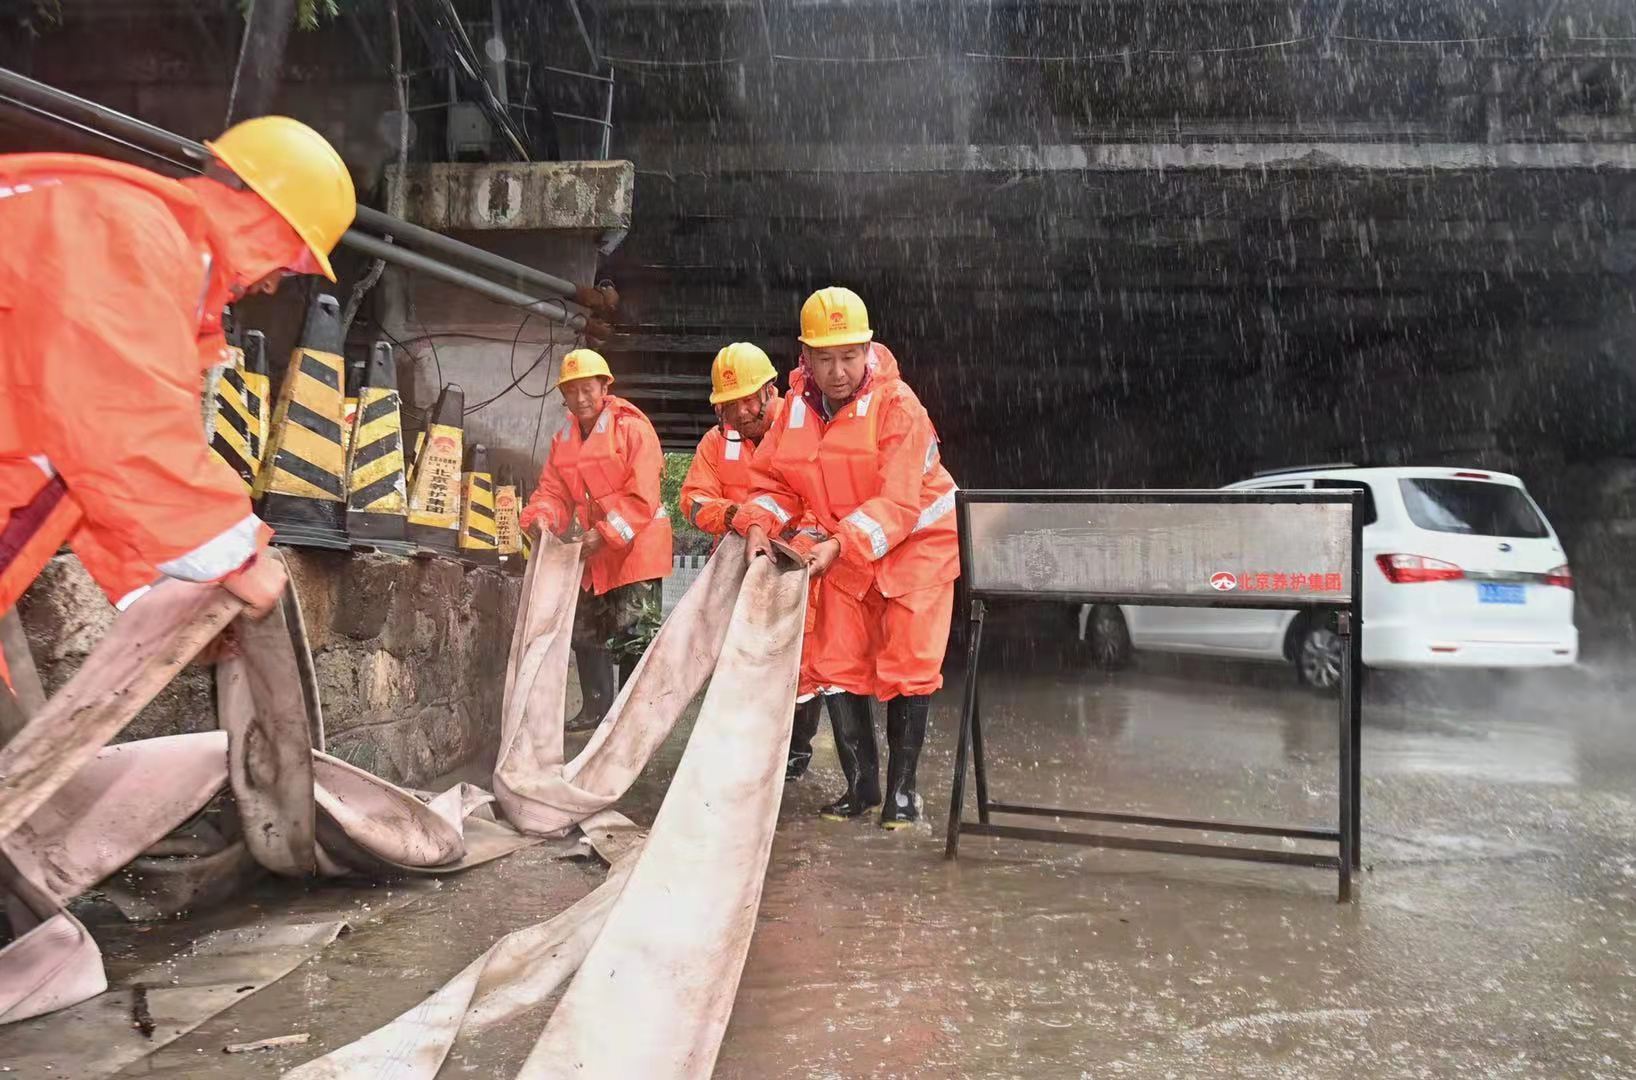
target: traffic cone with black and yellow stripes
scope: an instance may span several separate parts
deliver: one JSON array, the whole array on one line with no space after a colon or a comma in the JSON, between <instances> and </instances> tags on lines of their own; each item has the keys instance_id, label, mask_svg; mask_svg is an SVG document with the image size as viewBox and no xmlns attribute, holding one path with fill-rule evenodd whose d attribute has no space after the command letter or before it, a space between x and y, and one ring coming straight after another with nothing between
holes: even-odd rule
<instances>
[{"instance_id":1,"label":"traffic cone with black and yellow stripes","mask_svg":"<svg viewBox=\"0 0 1636 1080\"><path fill-rule=\"evenodd\" d=\"M243 334L242 343L229 342L231 361L221 372L216 385L211 444L216 453L231 466L245 484L247 492L252 490L260 470L269 427L269 382L265 337L261 332L252 330Z\"/></svg>"},{"instance_id":2,"label":"traffic cone with black and yellow stripes","mask_svg":"<svg viewBox=\"0 0 1636 1080\"><path fill-rule=\"evenodd\" d=\"M347 459L350 463L351 438L355 427L361 389L369 362L367 358L349 358L346 362L346 375L342 417L342 429L343 449Z\"/></svg>"},{"instance_id":3,"label":"traffic cone with black and yellow stripes","mask_svg":"<svg viewBox=\"0 0 1636 1080\"><path fill-rule=\"evenodd\" d=\"M523 567L522 544L520 525L520 506L518 502L517 489L514 483L505 482L497 484L495 492L495 522L498 557L501 567L509 572L521 573ZM501 480L510 480L510 476L496 476Z\"/></svg>"},{"instance_id":4,"label":"traffic cone with black and yellow stripes","mask_svg":"<svg viewBox=\"0 0 1636 1080\"><path fill-rule=\"evenodd\" d=\"M431 554L459 552L464 396L460 386L445 386L430 416L415 461L411 480L407 535L418 547Z\"/></svg>"},{"instance_id":5,"label":"traffic cone with black and yellow stripes","mask_svg":"<svg viewBox=\"0 0 1636 1080\"><path fill-rule=\"evenodd\" d=\"M362 381L350 445L348 475L347 532L353 542L388 550L404 543L408 508L408 496L403 439L401 405L391 344L384 342L375 343Z\"/></svg>"},{"instance_id":6,"label":"traffic cone with black and yellow stripes","mask_svg":"<svg viewBox=\"0 0 1636 1080\"><path fill-rule=\"evenodd\" d=\"M489 468L487 450L482 444L475 444L471 447L470 462L463 478L461 525L459 542L462 558L479 565L495 565L498 561L498 532L493 475Z\"/></svg>"},{"instance_id":7,"label":"traffic cone with black and yellow stripes","mask_svg":"<svg viewBox=\"0 0 1636 1080\"><path fill-rule=\"evenodd\" d=\"M349 546L344 531L346 487L346 463L342 430L344 365L341 354L343 337L339 303L334 296L319 294L309 308L299 345L294 349L278 399L267 451L253 489L259 516L274 528L280 543L346 550Z\"/></svg>"}]
</instances>

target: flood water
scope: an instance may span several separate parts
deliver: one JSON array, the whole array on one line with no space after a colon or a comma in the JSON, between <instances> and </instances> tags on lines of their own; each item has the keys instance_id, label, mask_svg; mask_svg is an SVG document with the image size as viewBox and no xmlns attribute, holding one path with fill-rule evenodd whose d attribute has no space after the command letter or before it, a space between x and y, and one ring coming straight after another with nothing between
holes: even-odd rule
<instances>
[{"instance_id":1,"label":"flood water","mask_svg":"<svg viewBox=\"0 0 1636 1080\"><path fill-rule=\"evenodd\" d=\"M957 674L940 701L921 775L928 819L909 833L818 820L814 810L840 790L840 776L827 733L820 736L815 774L787 788L756 932L716 1074L728 1080L769 1077L1636 1077L1636 783L1636 748L1612 678L1591 670L1411 690L1371 685L1364 736L1364 864L1355 905L1337 905L1332 871L965 837L957 864L943 860ZM1312 826L1333 821L1336 783L1334 701L1294 687L1283 670L1149 663L1124 673L998 670L983 678L994 799ZM533 850L446 881L341 939L319 958L126 1073L135 1076L269 1076L368 1031L418 1001L504 932L548 917L597 884L602 871ZM511 1077L544 1023L544 1011L486 1033L444 1067L446 1076ZM184 924L150 931L109 927L113 968L154 959L188 938ZM648 822L686 735L679 730L622 808ZM222 1044L300 1031L314 1034L307 1048L226 1057Z\"/></svg>"},{"instance_id":2,"label":"flood water","mask_svg":"<svg viewBox=\"0 0 1636 1080\"><path fill-rule=\"evenodd\" d=\"M811 818L821 794L808 784L789 794L756 937L718 1075L1055 1077L1102 1076L1636 1076L1636 923L1630 722L1579 679L1516 679L1481 708L1416 693L1406 702L1371 690L1364 741L1364 872L1355 906L1335 905L1332 872L965 837L957 865L941 859L950 770L946 737L922 773L935 820L909 842L868 826L834 826ZM985 677L992 798L1061 806L1313 825L1335 820L1335 705L1269 676L1247 680L1224 666L1106 675Z\"/></svg>"}]
</instances>

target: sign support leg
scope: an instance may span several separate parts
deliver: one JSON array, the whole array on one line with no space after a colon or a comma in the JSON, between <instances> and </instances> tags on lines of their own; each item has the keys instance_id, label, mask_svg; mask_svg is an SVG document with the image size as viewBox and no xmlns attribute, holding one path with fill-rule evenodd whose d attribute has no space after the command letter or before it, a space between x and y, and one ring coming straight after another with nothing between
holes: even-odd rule
<instances>
[{"instance_id":1,"label":"sign support leg","mask_svg":"<svg viewBox=\"0 0 1636 1080\"><path fill-rule=\"evenodd\" d=\"M977 693L982 633L985 610L985 603L979 599L971 602L965 690L958 733L948 823L945 858L951 860L958 858L968 753L971 746L978 700ZM980 811L986 815L986 779L978 765ZM980 763L982 759L979 752L976 760Z\"/></svg>"},{"instance_id":2,"label":"sign support leg","mask_svg":"<svg viewBox=\"0 0 1636 1080\"><path fill-rule=\"evenodd\" d=\"M1350 612L1342 612L1337 616L1346 651L1342 663L1342 684L1338 704L1338 759L1339 771L1338 796L1339 810L1338 831L1339 847L1338 870L1338 901L1344 903L1351 900L1351 879L1354 866L1355 823L1354 816L1355 796L1354 743L1353 739L1356 719L1353 707L1353 689L1358 680L1353 660L1353 643L1356 629Z\"/></svg>"}]
</instances>

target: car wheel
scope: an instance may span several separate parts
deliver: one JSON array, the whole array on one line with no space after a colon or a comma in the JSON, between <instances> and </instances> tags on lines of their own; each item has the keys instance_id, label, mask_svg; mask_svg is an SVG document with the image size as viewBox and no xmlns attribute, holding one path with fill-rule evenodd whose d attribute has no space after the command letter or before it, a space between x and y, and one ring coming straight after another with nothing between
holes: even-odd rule
<instances>
[{"instance_id":1,"label":"car wheel","mask_svg":"<svg viewBox=\"0 0 1636 1080\"><path fill-rule=\"evenodd\" d=\"M1346 642L1329 624L1326 619L1314 618L1306 621L1298 633L1293 658L1298 679L1304 685L1326 693L1338 693L1341 688Z\"/></svg>"},{"instance_id":2,"label":"car wheel","mask_svg":"<svg viewBox=\"0 0 1636 1080\"><path fill-rule=\"evenodd\" d=\"M1129 665L1132 655L1132 648L1128 628L1122 613L1116 606L1098 605L1092 608L1087 620L1086 637L1092 663L1102 670L1118 670Z\"/></svg>"}]
</instances>

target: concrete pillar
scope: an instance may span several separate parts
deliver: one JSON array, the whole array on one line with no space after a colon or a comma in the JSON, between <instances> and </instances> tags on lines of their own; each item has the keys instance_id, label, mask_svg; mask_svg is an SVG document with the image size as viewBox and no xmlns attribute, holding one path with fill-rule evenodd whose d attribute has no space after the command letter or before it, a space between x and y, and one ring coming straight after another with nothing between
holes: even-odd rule
<instances>
[{"instance_id":1,"label":"concrete pillar","mask_svg":"<svg viewBox=\"0 0 1636 1080\"><path fill-rule=\"evenodd\" d=\"M578 342L566 328L426 278L390 271L384 319L388 332L407 345L407 357L400 356L400 383L408 400L420 408L434 400L441 384L454 383L464 388L467 408L467 441L486 444L496 469L516 477L522 495L532 490L552 437L566 417L558 397L551 391L562 356ZM435 164L410 166L404 203L406 219L580 284L595 283L600 251L617 242L630 224L635 169L629 162L485 164Z\"/></svg>"}]
</instances>

